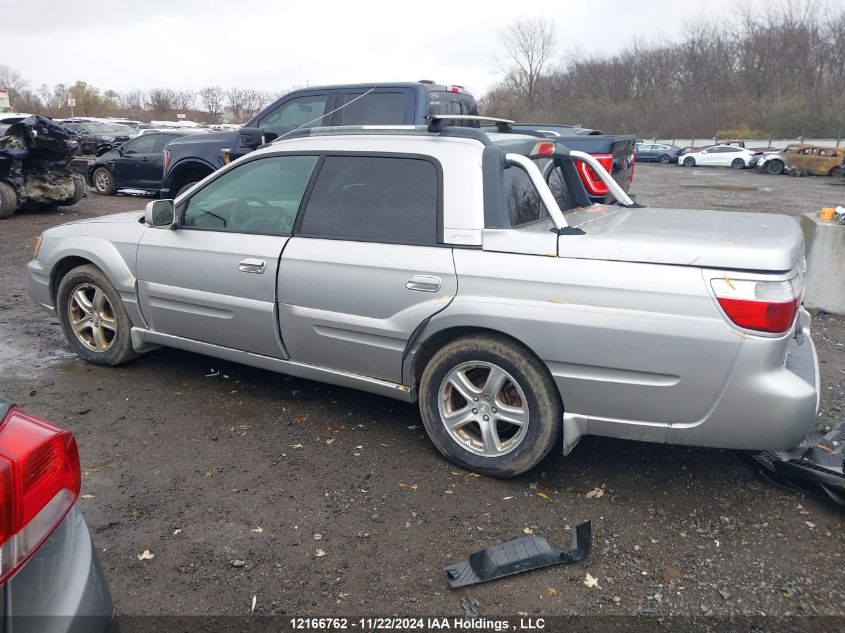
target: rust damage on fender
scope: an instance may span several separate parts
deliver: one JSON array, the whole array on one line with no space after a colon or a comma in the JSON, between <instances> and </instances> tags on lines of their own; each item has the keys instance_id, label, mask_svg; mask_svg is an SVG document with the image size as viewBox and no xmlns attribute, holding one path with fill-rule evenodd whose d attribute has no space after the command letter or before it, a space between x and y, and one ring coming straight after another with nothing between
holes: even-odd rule
<instances>
[{"instance_id":1,"label":"rust damage on fender","mask_svg":"<svg viewBox=\"0 0 845 633\"><path fill-rule=\"evenodd\" d=\"M73 205L86 194L86 186L83 178L71 170L71 161L77 152L78 144L72 132L49 119L38 116L32 116L10 126L0 140L0 181L6 185L0 217L7 217L20 208L34 209L45 208L56 204ZM14 200L9 193L8 186L14 191Z\"/></svg>"}]
</instances>

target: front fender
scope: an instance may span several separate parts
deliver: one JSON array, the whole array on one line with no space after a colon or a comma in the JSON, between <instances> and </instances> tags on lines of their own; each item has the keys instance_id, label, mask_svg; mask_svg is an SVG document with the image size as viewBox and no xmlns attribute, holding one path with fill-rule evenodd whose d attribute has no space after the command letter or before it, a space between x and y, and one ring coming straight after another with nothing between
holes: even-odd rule
<instances>
[{"instance_id":1,"label":"front fender","mask_svg":"<svg viewBox=\"0 0 845 633\"><path fill-rule=\"evenodd\" d=\"M84 260L98 267L106 276L118 292L134 326L147 327L138 307L136 280L134 273L137 246L137 242L116 244L104 238L93 236L78 236L71 239L66 238L52 239L45 237L38 255L39 261L52 269L50 286L53 298L60 282L59 276L69 271L68 263L76 264L80 260Z\"/></svg>"}]
</instances>

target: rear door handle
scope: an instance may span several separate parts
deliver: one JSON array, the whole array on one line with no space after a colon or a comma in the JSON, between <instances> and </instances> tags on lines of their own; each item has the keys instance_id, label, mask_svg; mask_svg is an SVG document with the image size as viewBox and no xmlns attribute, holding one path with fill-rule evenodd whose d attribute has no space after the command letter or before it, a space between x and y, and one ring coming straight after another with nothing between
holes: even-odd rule
<instances>
[{"instance_id":1,"label":"rear door handle","mask_svg":"<svg viewBox=\"0 0 845 633\"><path fill-rule=\"evenodd\" d=\"M240 272L249 273L260 274L264 272L266 268L266 263L264 260L253 258L244 258L239 264L238 268Z\"/></svg>"},{"instance_id":2,"label":"rear door handle","mask_svg":"<svg viewBox=\"0 0 845 633\"><path fill-rule=\"evenodd\" d=\"M435 292L440 289L442 281L440 277L427 275L412 275L406 282L405 287L410 290L428 292Z\"/></svg>"}]
</instances>

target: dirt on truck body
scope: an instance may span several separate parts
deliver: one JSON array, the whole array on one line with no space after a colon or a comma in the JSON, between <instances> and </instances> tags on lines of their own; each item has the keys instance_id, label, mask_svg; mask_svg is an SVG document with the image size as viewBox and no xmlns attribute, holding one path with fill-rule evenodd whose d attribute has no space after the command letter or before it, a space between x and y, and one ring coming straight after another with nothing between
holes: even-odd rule
<instances>
[{"instance_id":1,"label":"dirt on truck body","mask_svg":"<svg viewBox=\"0 0 845 633\"><path fill-rule=\"evenodd\" d=\"M86 194L85 180L71 169L71 161L76 153L78 145L72 133L53 121L39 116L32 116L10 126L0 140L0 219L9 217L21 208L34 209L50 207L57 204L66 206L74 204Z\"/></svg>"}]
</instances>

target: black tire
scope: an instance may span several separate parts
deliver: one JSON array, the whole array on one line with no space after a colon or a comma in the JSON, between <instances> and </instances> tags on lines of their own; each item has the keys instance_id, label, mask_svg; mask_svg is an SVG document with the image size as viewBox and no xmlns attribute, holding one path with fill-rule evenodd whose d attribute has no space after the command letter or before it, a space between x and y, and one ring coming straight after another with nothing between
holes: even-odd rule
<instances>
[{"instance_id":1,"label":"black tire","mask_svg":"<svg viewBox=\"0 0 845 633\"><path fill-rule=\"evenodd\" d=\"M830 168L832 169L828 172L828 176L834 176L841 175L843 169L837 166L837 167Z\"/></svg>"},{"instance_id":2,"label":"black tire","mask_svg":"<svg viewBox=\"0 0 845 633\"><path fill-rule=\"evenodd\" d=\"M773 175L779 175L783 173L784 169L784 163L779 160L772 160L767 163L765 168L767 173Z\"/></svg>"},{"instance_id":3,"label":"black tire","mask_svg":"<svg viewBox=\"0 0 845 633\"><path fill-rule=\"evenodd\" d=\"M101 195L115 195L116 191L116 186L114 178L109 170L104 167L99 167L92 173L92 181L94 185L94 190Z\"/></svg>"},{"instance_id":4,"label":"black tire","mask_svg":"<svg viewBox=\"0 0 845 633\"><path fill-rule=\"evenodd\" d=\"M0 181L0 219L4 219L12 216L18 208L18 202L16 193L13 187L7 183Z\"/></svg>"},{"instance_id":5,"label":"black tire","mask_svg":"<svg viewBox=\"0 0 845 633\"><path fill-rule=\"evenodd\" d=\"M671 161L671 157L665 154L660 156L659 161L662 164L669 164Z\"/></svg>"},{"instance_id":6,"label":"black tire","mask_svg":"<svg viewBox=\"0 0 845 633\"><path fill-rule=\"evenodd\" d=\"M525 472L540 463L560 441L562 429L562 406L557 389L545 366L526 349L505 337L483 334L476 334L457 339L447 344L435 354L425 368L420 385L419 405L423 422L430 438L439 451L453 463L462 468L497 478L509 478ZM509 452L496 456L484 456L470 450L456 440L445 426L440 411L440 392L450 372L470 363L487 363L495 365L508 373L521 388L527 402L521 404L521 408L527 408L528 422L522 438ZM481 411L497 412L489 407L497 402L498 396ZM462 428L480 428L473 422ZM466 408L473 404L466 400ZM498 429L499 422L493 422Z\"/></svg>"},{"instance_id":7,"label":"black tire","mask_svg":"<svg viewBox=\"0 0 845 633\"><path fill-rule=\"evenodd\" d=\"M684 167L694 167L695 165L695 159L692 157L686 157L683 162Z\"/></svg>"},{"instance_id":8,"label":"black tire","mask_svg":"<svg viewBox=\"0 0 845 633\"><path fill-rule=\"evenodd\" d=\"M182 186L178 191L174 197L174 199L178 197L191 188L200 181L192 181Z\"/></svg>"},{"instance_id":9,"label":"black tire","mask_svg":"<svg viewBox=\"0 0 845 633\"><path fill-rule=\"evenodd\" d=\"M130 361L139 356L131 345L131 321L117 291L102 271L94 265L83 265L68 272L60 281L57 293L56 304L57 313L66 338L73 349L85 360L97 365L114 366ZM71 296L77 291L90 292L90 289L101 291L108 300L108 310L104 308L98 312L104 317L108 312L109 318L108 322L114 326L113 337L109 339L109 344L100 352L83 343L74 331L71 321L76 310L70 303ZM86 335L90 333L93 339L93 329L89 329Z\"/></svg>"},{"instance_id":10,"label":"black tire","mask_svg":"<svg viewBox=\"0 0 845 633\"><path fill-rule=\"evenodd\" d=\"M74 187L74 192L72 197L68 199L59 202L59 206L73 206L86 195L86 189L85 184L82 178L79 174L75 174L72 176Z\"/></svg>"},{"instance_id":11,"label":"black tire","mask_svg":"<svg viewBox=\"0 0 845 633\"><path fill-rule=\"evenodd\" d=\"M746 166L744 161L740 158L737 158L733 160L731 164L731 168L739 170L744 169Z\"/></svg>"}]
</instances>

